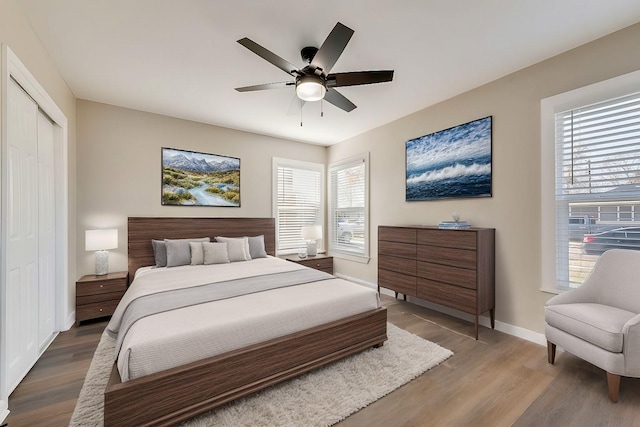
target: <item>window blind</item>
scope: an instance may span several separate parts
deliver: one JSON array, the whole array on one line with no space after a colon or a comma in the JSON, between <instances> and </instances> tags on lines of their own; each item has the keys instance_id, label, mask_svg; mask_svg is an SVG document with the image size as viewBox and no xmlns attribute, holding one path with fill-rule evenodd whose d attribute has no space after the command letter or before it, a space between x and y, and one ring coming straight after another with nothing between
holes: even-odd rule
<instances>
[{"instance_id":1,"label":"window blind","mask_svg":"<svg viewBox=\"0 0 640 427\"><path fill-rule=\"evenodd\" d=\"M331 220L330 229L331 236L330 240L331 251L359 256L368 256L367 248L368 210L366 156L361 156L353 159L335 164L330 167Z\"/></svg>"},{"instance_id":2,"label":"window blind","mask_svg":"<svg viewBox=\"0 0 640 427\"><path fill-rule=\"evenodd\" d=\"M603 251L617 244L597 245L599 241L603 241L609 236L596 234L627 227L640 226L640 92L622 97L555 114L556 156L556 249L558 282L566 288L579 286L591 270L596 259ZM633 241L621 243L618 238L618 246L633 249L640 249L640 241L636 247Z\"/></svg>"},{"instance_id":3,"label":"window blind","mask_svg":"<svg viewBox=\"0 0 640 427\"><path fill-rule=\"evenodd\" d=\"M277 252L281 254L294 253L306 245L301 235L302 226L310 225L323 225L324 199L323 189L324 173L324 166L319 164L295 163L285 163L281 160L275 164L276 186L276 202ZM318 241L319 249L322 249L322 241Z\"/></svg>"}]
</instances>

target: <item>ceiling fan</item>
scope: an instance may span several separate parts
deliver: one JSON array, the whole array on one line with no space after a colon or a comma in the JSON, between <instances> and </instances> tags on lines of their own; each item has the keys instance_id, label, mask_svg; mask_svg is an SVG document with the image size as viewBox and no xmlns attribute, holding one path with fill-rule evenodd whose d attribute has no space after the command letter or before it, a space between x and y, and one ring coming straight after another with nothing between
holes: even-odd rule
<instances>
[{"instance_id":1,"label":"ceiling fan","mask_svg":"<svg viewBox=\"0 0 640 427\"><path fill-rule=\"evenodd\" d=\"M353 30L338 22L319 49L315 47L304 47L301 51L302 58L308 65L299 69L287 61L248 38L243 38L237 41L251 51L295 78L293 81L278 82L235 88L240 92L282 88L295 85L296 95L302 102L324 100L347 112L351 111L357 107L334 88L339 87L370 84L392 81L394 71L390 70L329 73L344 50L354 32Z\"/></svg>"}]
</instances>

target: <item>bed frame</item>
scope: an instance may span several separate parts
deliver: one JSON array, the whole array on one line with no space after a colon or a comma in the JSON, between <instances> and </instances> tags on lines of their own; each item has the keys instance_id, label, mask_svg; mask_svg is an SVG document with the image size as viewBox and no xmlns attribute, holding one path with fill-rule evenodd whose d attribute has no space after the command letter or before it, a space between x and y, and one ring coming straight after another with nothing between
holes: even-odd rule
<instances>
[{"instance_id":1,"label":"bed frame","mask_svg":"<svg viewBox=\"0 0 640 427\"><path fill-rule=\"evenodd\" d=\"M387 315L385 307L374 310L213 357L122 383L115 363L105 391L104 426L169 426L234 400L371 347L382 345L387 338L386 331ZM137 268L155 264L150 239L213 237L220 235L232 237L264 235L267 254L275 255L275 222L273 218L128 218L129 277L131 281Z\"/></svg>"}]
</instances>

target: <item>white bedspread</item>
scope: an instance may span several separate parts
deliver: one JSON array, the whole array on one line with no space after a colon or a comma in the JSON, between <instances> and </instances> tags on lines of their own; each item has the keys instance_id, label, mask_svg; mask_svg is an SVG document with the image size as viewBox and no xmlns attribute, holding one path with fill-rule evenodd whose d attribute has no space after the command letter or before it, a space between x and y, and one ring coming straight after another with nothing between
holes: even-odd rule
<instances>
[{"instance_id":1,"label":"white bedspread","mask_svg":"<svg viewBox=\"0 0 640 427\"><path fill-rule=\"evenodd\" d=\"M124 339L117 363L122 382L285 335L380 307L379 298L375 290L337 278L301 285L275 289L197 305L157 314L139 320L132 326ZM271 257L236 263L147 269L141 270L120 303L108 328L117 331L119 319L125 306L138 296L161 290L197 285L208 282L214 277L219 281L252 276L261 273L274 273L306 268L298 264Z\"/></svg>"}]
</instances>

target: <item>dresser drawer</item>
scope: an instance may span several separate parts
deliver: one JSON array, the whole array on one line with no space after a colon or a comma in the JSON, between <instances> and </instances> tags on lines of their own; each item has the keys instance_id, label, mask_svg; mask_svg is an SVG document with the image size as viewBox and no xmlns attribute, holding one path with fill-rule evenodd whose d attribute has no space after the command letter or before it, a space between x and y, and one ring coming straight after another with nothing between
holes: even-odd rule
<instances>
[{"instance_id":1,"label":"dresser drawer","mask_svg":"<svg viewBox=\"0 0 640 427\"><path fill-rule=\"evenodd\" d=\"M473 314L477 314L476 301L476 291L456 286L446 284L419 277L417 280L417 297L429 301L459 310L465 312Z\"/></svg>"},{"instance_id":2,"label":"dresser drawer","mask_svg":"<svg viewBox=\"0 0 640 427\"><path fill-rule=\"evenodd\" d=\"M418 231L417 242L421 245L425 245L473 250L477 250L476 231L454 230L426 229L422 229Z\"/></svg>"},{"instance_id":3,"label":"dresser drawer","mask_svg":"<svg viewBox=\"0 0 640 427\"><path fill-rule=\"evenodd\" d=\"M378 267L383 269L414 276L416 275L416 262L415 258L411 259L401 258L384 255L380 255L378 262Z\"/></svg>"},{"instance_id":4,"label":"dresser drawer","mask_svg":"<svg viewBox=\"0 0 640 427\"><path fill-rule=\"evenodd\" d=\"M477 285L477 275L475 270L471 270L431 263L423 262L418 262L417 267L417 276L420 277L444 283L452 284L458 286L470 289L476 289Z\"/></svg>"},{"instance_id":5,"label":"dresser drawer","mask_svg":"<svg viewBox=\"0 0 640 427\"><path fill-rule=\"evenodd\" d=\"M426 245L417 245L417 257L418 261L422 261L475 270L477 263L477 252L473 250L469 250Z\"/></svg>"},{"instance_id":6,"label":"dresser drawer","mask_svg":"<svg viewBox=\"0 0 640 427\"><path fill-rule=\"evenodd\" d=\"M77 305L76 310L76 320L80 321L97 318L105 316L109 316L113 314L120 300L105 300L107 301L98 302L85 305Z\"/></svg>"},{"instance_id":7,"label":"dresser drawer","mask_svg":"<svg viewBox=\"0 0 640 427\"><path fill-rule=\"evenodd\" d=\"M403 274L382 269L378 269L378 285L381 287L388 288L406 295L416 296L416 277Z\"/></svg>"},{"instance_id":8,"label":"dresser drawer","mask_svg":"<svg viewBox=\"0 0 640 427\"><path fill-rule=\"evenodd\" d=\"M416 244L416 229L406 228L388 227L380 226L378 229L378 236L379 240L405 243Z\"/></svg>"},{"instance_id":9,"label":"dresser drawer","mask_svg":"<svg viewBox=\"0 0 640 427\"><path fill-rule=\"evenodd\" d=\"M416 245L414 244L386 241L379 241L378 252L380 256L385 255L391 255L389 256L408 258L415 259L416 255Z\"/></svg>"},{"instance_id":10,"label":"dresser drawer","mask_svg":"<svg viewBox=\"0 0 640 427\"><path fill-rule=\"evenodd\" d=\"M76 294L78 297L104 293L115 292L117 291L122 292L126 291L127 287L127 283L126 278L124 279L97 280L84 283L78 283L76 287Z\"/></svg>"}]
</instances>

